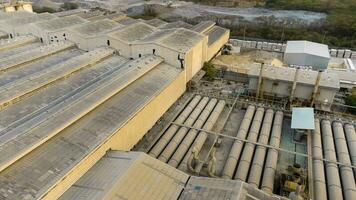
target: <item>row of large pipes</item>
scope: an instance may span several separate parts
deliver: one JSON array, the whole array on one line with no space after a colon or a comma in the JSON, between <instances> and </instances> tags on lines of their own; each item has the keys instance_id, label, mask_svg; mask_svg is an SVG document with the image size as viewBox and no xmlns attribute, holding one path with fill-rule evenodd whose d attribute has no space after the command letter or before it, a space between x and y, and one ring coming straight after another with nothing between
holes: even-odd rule
<instances>
[{"instance_id":1,"label":"row of large pipes","mask_svg":"<svg viewBox=\"0 0 356 200\"><path fill-rule=\"evenodd\" d=\"M166 146L171 140L176 132L180 127L178 125L172 124L164 133L163 135L153 147L150 151L149 154L151 156L157 158ZM194 97L190 102L184 109L180 115L179 115L175 121L177 123L182 124L188 117L197 105L201 99L202 97L199 95L198 95Z\"/></svg>"},{"instance_id":2,"label":"row of large pipes","mask_svg":"<svg viewBox=\"0 0 356 200\"><path fill-rule=\"evenodd\" d=\"M266 152L267 151L266 147L262 146L257 146L256 149L251 166L250 172L249 174L248 183L252 185L253 187L258 188L259 186L262 175L264 162L265 162ZM258 143L263 144L267 144L269 140L272 124L274 112L272 109L268 109L266 112L260 135L258 139Z\"/></svg>"},{"instance_id":3,"label":"row of large pipes","mask_svg":"<svg viewBox=\"0 0 356 200\"><path fill-rule=\"evenodd\" d=\"M201 128L203 124L206 120L209 115L209 114L213 109L214 108L217 101L216 99L209 100L208 96L202 99L202 100L195 109L192 114L185 122L184 125L188 126L192 126L197 128ZM171 157L174 153L190 129L187 127L181 127L166 147L158 158L160 160L163 162L167 162Z\"/></svg>"},{"instance_id":4,"label":"row of large pipes","mask_svg":"<svg viewBox=\"0 0 356 200\"><path fill-rule=\"evenodd\" d=\"M235 175L234 179L237 179L245 182L247 178L249 170L255 147L255 144L251 143L245 143L243 150ZM249 132L247 139L248 140L252 142L257 142L257 140L259 136L261 126L264 114L264 108L258 108L255 115L254 120ZM273 118L273 111L269 109L267 113L266 113L264 122L271 123L271 118ZM260 132L264 131L263 128L267 128L266 127L265 125Z\"/></svg>"},{"instance_id":5,"label":"row of large pipes","mask_svg":"<svg viewBox=\"0 0 356 200\"><path fill-rule=\"evenodd\" d=\"M346 124L344 128L345 128L345 133L347 141L347 143L349 150L351 162L353 166L356 166L356 134L354 126L351 124ZM353 172L354 170L354 175L356 178L356 170L354 167Z\"/></svg>"},{"instance_id":6,"label":"row of large pipes","mask_svg":"<svg viewBox=\"0 0 356 200\"><path fill-rule=\"evenodd\" d=\"M193 150L198 153L200 152L205 142L208 137L208 133L204 132L200 132L197 137L193 144L192 144L190 148L187 152L183 159L182 159L178 168L183 169L188 166L188 161L191 155ZM203 128L205 130L211 130L216 122L226 103L225 101L219 101L219 102L211 115L207 121Z\"/></svg>"},{"instance_id":7,"label":"row of large pipes","mask_svg":"<svg viewBox=\"0 0 356 200\"><path fill-rule=\"evenodd\" d=\"M225 106L225 102L224 100L220 100L211 113L209 109L205 109L204 111L199 118L194 125L194 127L202 127L202 129L210 131L213 127L224 108ZM169 161L168 164L174 167L178 167L179 163L181 162L188 150L191 146L197 136L199 132L199 131L195 129L191 129L187 134L186 136L175 152L172 157ZM197 143L202 144L204 144L206 138L197 138ZM214 99L209 102L213 103L211 105L215 104L217 100L215 99ZM205 132L200 134L203 135L207 136ZM208 118L205 123L205 119L209 116L209 118Z\"/></svg>"},{"instance_id":8,"label":"row of large pipes","mask_svg":"<svg viewBox=\"0 0 356 200\"><path fill-rule=\"evenodd\" d=\"M340 179L338 167L336 163L337 161L335 149L335 145L333 139L331 124L329 120L322 120L322 136L323 150L325 158L326 159L333 162L326 162L325 165L327 182L328 194L329 199L334 200L339 199L343 199L342 189Z\"/></svg>"},{"instance_id":9,"label":"row of large pipes","mask_svg":"<svg viewBox=\"0 0 356 200\"><path fill-rule=\"evenodd\" d=\"M239 140L235 140L230 151L229 155L224 167L222 174L222 178L228 179L232 179L236 167L240 156L241 150L243 146L243 142ZM249 105L247 109L245 114L238 131L237 136L238 138L242 139L246 139L246 136L248 132L254 113L256 109L254 105Z\"/></svg>"},{"instance_id":10,"label":"row of large pipes","mask_svg":"<svg viewBox=\"0 0 356 200\"><path fill-rule=\"evenodd\" d=\"M316 200L327 200L327 193L325 175L323 159L323 152L321 136L320 127L320 120L316 118L315 121L315 130L313 131L312 138L312 154L313 158L314 158L312 162L313 174L313 178L314 198Z\"/></svg>"},{"instance_id":11,"label":"row of large pipes","mask_svg":"<svg viewBox=\"0 0 356 200\"><path fill-rule=\"evenodd\" d=\"M248 132L248 142L245 143L239 140L235 140L229 154L222 173L222 178L231 179L236 171L234 178L242 181L246 181L254 187L258 188L261 184L261 189L268 193L273 193L274 183L278 159L278 151L276 148L279 148L281 138L283 118L283 111L277 111L274 117L274 113L273 109L269 109L265 112L264 108L255 108L255 106L250 105L247 109L245 115L238 131L237 137L241 139L245 140ZM256 142L263 144L268 144L269 138L270 140L269 145L275 148L270 148L269 148L267 153L267 148L259 145L256 148ZM273 129L272 126L272 121L273 123Z\"/></svg>"},{"instance_id":12,"label":"row of large pipes","mask_svg":"<svg viewBox=\"0 0 356 200\"><path fill-rule=\"evenodd\" d=\"M276 172L278 157L278 151L276 148L279 148L281 137L282 130L283 116L283 112L281 111L277 111L274 118L273 126L270 140L269 145L273 147L275 148L273 148L269 148L268 151L265 165L262 179L261 184L261 189L266 192L270 194L273 193L274 183L275 176Z\"/></svg>"},{"instance_id":13,"label":"row of large pipes","mask_svg":"<svg viewBox=\"0 0 356 200\"><path fill-rule=\"evenodd\" d=\"M351 162L347 145L344 132L343 125L341 122L337 121L336 120L333 124L333 130L336 149L338 161L346 165L351 165ZM344 198L346 200L352 200L356 199L356 192L355 179L352 168L348 166L339 165L342 187Z\"/></svg>"}]
</instances>

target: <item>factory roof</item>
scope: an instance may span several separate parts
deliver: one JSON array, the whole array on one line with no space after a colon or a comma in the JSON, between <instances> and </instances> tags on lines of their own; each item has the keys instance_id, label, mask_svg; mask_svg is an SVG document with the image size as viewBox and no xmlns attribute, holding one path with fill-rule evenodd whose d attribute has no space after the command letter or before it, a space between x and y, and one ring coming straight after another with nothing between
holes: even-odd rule
<instances>
[{"instance_id":1,"label":"factory roof","mask_svg":"<svg viewBox=\"0 0 356 200\"><path fill-rule=\"evenodd\" d=\"M150 43L159 41L164 38L176 31L175 29L164 29L156 31L144 38L138 41L138 43Z\"/></svg>"},{"instance_id":2,"label":"factory roof","mask_svg":"<svg viewBox=\"0 0 356 200\"><path fill-rule=\"evenodd\" d=\"M308 41L287 41L287 45L286 48L285 53L303 53L318 56L328 58L330 58L329 50L328 46L324 44L316 43Z\"/></svg>"},{"instance_id":3,"label":"factory roof","mask_svg":"<svg viewBox=\"0 0 356 200\"><path fill-rule=\"evenodd\" d=\"M170 166L143 153L137 152L130 152L110 151L80 179L68 190L64 193L60 199L67 200L84 199L89 196L94 199L110 199L110 197L119 196L123 199L130 199L134 198L139 199L178 199L179 196L184 187L185 184L190 176Z\"/></svg>"},{"instance_id":4,"label":"factory roof","mask_svg":"<svg viewBox=\"0 0 356 200\"><path fill-rule=\"evenodd\" d=\"M114 21L107 19L102 19L104 20L100 20L86 23L85 24L76 26L71 29L71 30L76 32L84 36L93 36L116 29L121 27L123 26Z\"/></svg>"},{"instance_id":5,"label":"factory roof","mask_svg":"<svg viewBox=\"0 0 356 200\"><path fill-rule=\"evenodd\" d=\"M181 70L161 62L160 58L153 56L148 56L127 63L125 59L115 63L109 61L93 66L102 66L93 72L90 66L85 73L84 69L68 77L60 83L53 84L27 98L0 111L0 116L9 119L3 120L11 125L19 121L28 120L22 125L4 131L12 132L17 136L6 134L5 137L13 138L0 148L4 152L0 158L6 162L24 154L24 152L29 152L20 160L12 164L0 173L0 196L5 196L9 199L22 199L26 197L40 198L78 164L109 138L139 111L145 106L180 74ZM144 70L151 65L156 66L144 75L98 106L71 125L63 129L59 127L81 114L80 110L95 103L91 98L98 98L119 87L113 87L112 84L125 84L138 73L137 69ZM49 111L42 113L38 113L37 109ZM38 144L42 144L30 152L28 151L38 145ZM85 87L78 92L76 88ZM16 187L12 187L12 183L16 183ZM9 127L5 123L2 127ZM109 69L103 71L102 67ZM64 71L58 68L58 72ZM72 70L68 65L67 69ZM93 56L88 56L93 60ZM25 125L29 123L33 125Z\"/></svg>"},{"instance_id":6,"label":"factory roof","mask_svg":"<svg viewBox=\"0 0 356 200\"><path fill-rule=\"evenodd\" d=\"M77 14L76 15L80 17L85 19L89 19L93 17L100 16L104 14L104 12L99 10L92 10L94 11L86 12L80 12Z\"/></svg>"},{"instance_id":7,"label":"factory roof","mask_svg":"<svg viewBox=\"0 0 356 200\"><path fill-rule=\"evenodd\" d=\"M182 21L175 21L177 22L172 22L162 26L160 28L164 29L179 28L185 28L190 29L194 26L192 25Z\"/></svg>"},{"instance_id":8,"label":"factory roof","mask_svg":"<svg viewBox=\"0 0 356 200\"><path fill-rule=\"evenodd\" d=\"M97 16L93 17L88 20L93 21L104 19L109 19L114 21L118 21L122 19L126 18L126 14L120 12L116 12L116 13L109 14Z\"/></svg>"},{"instance_id":9,"label":"factory roof","mask_svg":"<svg viewBox=\"0 0 356 200\"><path fill-rule=\"evenodd\" d=\"M63 17L45 21L44 22L40 22L35 24L37 26L41 29L49 31L54 31L58 30L72 26L80 24L87 22L87 20L77 16L65 16L67 17Z\"/></svg>"},{"instance_id":10,"label":"factory roof","mask_svg":"<svg viewBox=\"0 0 356 200\"><path fill-rule=\"evenodd\" d=\"M153 158L142 152L134 152L110 151L99 161L58 199L63 200L85 199L89 196L95 199L110 199L115 196L119 196L123 199L153 199L158 200L162 199L191 200L207 200L216 200L237 199L241 200L248 199L257 199L276 200L280 198L273 197L247 184L237 180L230 180L213 178L190 176L182 172L159 160Z\"/></svg>"},{"instance_id":11,"label":"factory roof","mask_svg":"<svg viewBox=\"0 0 356 200\"><path fill-rule=\"evenodd\" d=\"M16 18L23 18L35 15L37 14L25 11L18 11L16 12L0 12L0 21L5 20L7 20L11 18L13 19Z\"/></svg>"},{"instance_id":12,"label":"factory roof","mask_svg":"<svg viewBox=\"0 0 356 200\"><path fill-rule=\"evenodd\" d=\"M209 30L204 33L206 35L208 35L208 44L209 46L215 43L216 41L220 39L220 37L229 32L229 30L218 26L215 26L213 27Z\"/></svg>"},{"instance_id":13,"label":"factory roof","mask_svg":"<svg viewBox=\"0 0 356 200\"><path fill-rule=\"evenodd\" d=\"M327 71L331 73L337 74L340 80L340 83L341 87L347 88L351 88L350 89L356 86L356 72L345 70L340 70L328 69Z\"/></svg>"},{"instance_id":14,"label":"factory roof","mask_svg":"<svg viewBox=\"0 0 356 200\"><path fill-rule=\"evenodd\" d=\"M81 13L87 12L87 10L80 8L76 8L78 9L68 10L67 10L59 12L54 13L54 15L59 16L57 17L61 17L73 15Z\"/></svg>"},{"instance_id":15,"label":"factory roof","mask_svg":"<svg viewBox=\"0 0 356 200\"><path fill-rule=\"evenodd\" d=\"M211 29L216 23L212 21L203 21L201 22L193 27L192 26L192 30L197 31L195 32L203 33Z\"/></svg>"},{"instance_id":16,"label":"factory roof","mask_svg":"<svg viewBox=\"0 0 356 200\"><path fill-rule=\"evenodd\" d=\"M14 27L19 26L25 24L34 23L38 22L52 19L56 18L56 16L52 14L46 13L42 13L40 14L36 14L24 17L17 17L13 19L6 20L5 23L9 25L10 26Z\"/></svg>"},{"instance_id":17,"label":"factory roof","mask_svg":"<svg viewBox=\"0 0 356 200\"><path fill-rule=\"evenodd\" d=\"M313 130L315 129L314 116L314 108L311 108L308 107L304 108L293 108L292 111L292 119L291 128L294 129L300 129Z\"/></svg>"},{"instance_id":18,"label":"factory roof","mask_svg":"<svg viewBox=\"0 0 356 200\"><path fill-rule=\"evenodd\" d=\"M266 65L265 64L262 76L269 79L289 82L293 82L295 78L296 69L288 67L278 67ZM308 69L300 69L298 73L297 82L303 84L311 85L315 85L318 76L318 72ZM320 82L320 86L325 87L339 89L340 87L338 74L327 72L322 72ZM250 66L248 71L248 75L257 77L260 75L261 65L259 64L254 64Z\"/></svg>"},{"instance_id":19,"label":"factory roof","mask_svg":"<svg viewBox=\"0 0 356 200\"><path fill-rule=\"evenodd\" d=\"M185 52L187 51L198 42L202 40L204 36L191 30L180 28L161 40L160 43L166 46L177 50L181 52Z\"/></svg>"},{"instance_id":20,"label":"factory roof","mask_svg":"<svg viewBox=\"0 0 356 200\"><path fill-rule=\"evenodd\" d=\"M129 17L125 17L119 20L117 20L117 22L123 25L129 25L134 24L140 22L140 20L134 19Z\"/></svg>"},{"instance_id":21,"label":"factory roof","mask_svg":"<svg viewBox=\"0 0 356 200\"><path fill-rule=\"evenodd\" d=\"M167 24L168 24L168 23L160 19L154 18L156 19L146 20L145 19L145 23L146 23L152 26L157 27L163 26Z\"/></svg>"},{"instance_id":22,"label":"factory roof","mask_svg":"<svg viewBox=\"0 0 356 200\"><path fill-rule=\"evenodd\" d=\"M122 41L130 43L140 39L142 39L153 33L157 30L156 28L147 24L140 22L138 23L132 24L125 27L121 29L111 33L110 36L111 36Z\"/></svg>"}]
</instances>

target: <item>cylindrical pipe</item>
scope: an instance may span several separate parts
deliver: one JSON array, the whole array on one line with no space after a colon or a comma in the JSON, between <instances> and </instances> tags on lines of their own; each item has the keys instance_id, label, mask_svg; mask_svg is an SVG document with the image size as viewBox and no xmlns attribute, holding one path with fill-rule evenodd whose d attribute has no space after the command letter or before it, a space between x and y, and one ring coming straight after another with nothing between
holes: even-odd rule
<instances>
[{"instance_id":1,"label":"cylindrical pipe","mask_svg":"<svg viewBox=\"0 0 356 200\"><path fill-rule=\"evenodd\" d=\"M232 179L235 170L240 154L242 148L243 142L238 140L235 140L230 151L229 155L224 167L222 174L222 178L228 179ZM246 136L250 126L255 110L255 106L250 105L247 109L245 114L238 131L237 136L238 138L242 139L246 139Z\"/></svg>"},{"instance_id":2,"label":"cylindrical pipe","mask_svg":"<svg viewBox=\"0 0 356 200\"><path fill-rule=\"evenodd\" d=\"M174 152L185 136L186 134L189 130L189 128L185 127L180 127L180 128L166 147L158 158L160 160L163 162L167 162ZM209 97L204 97L202 100L195 109L185 122L184 125L188 126L192 126L198 118L200 114L206 112L205 110L208 109L212 109L211 106L209 108L208 106L205 108L209 101Z\"/></svg>"},{"instance_id":3,"label":"cylindrical pipe","mask_svg":"<svg viewBox=\"0 0 356 200\"><path fill-rule=\"evenodd\" d=\"M156 158L162 151L172 138L176 132L179 128L179 126L172 124L165 132L158 142L156 143L154 147L150 150L149 155ZM201 100L201 96L200 95L196 95L191 101L184 109L180 115L179 115L175 121L177 123L184 123L184 122L188 117L199 102Z\"/></svg>"},{"instance_id":4,"label":"cylindrical pipe","mask_svg":"<svg viewBox=\"0 0 356 200\"><path fill-rule=\"evenodd\" d=\"M339 199L343 199L343 197L340 179L339 172L337 164L329 162L324 163L326 167L327 181L328 193L329 199L334 200ZM335 148L331 127L330 121L328 120L322 120L322 134L323 150L325 158L326 159L335 162L337 161L336 157Z\"/></svg>"},{"instance_id":5,"label":"cylindrical pipe","mask_svg":"<svg viewBox=\"0 0 356 200\"><path fill-rule=\"evenodd\" d=\"M199 153L200 152L202 147L205 142L206 138L207 140L208 134L205 132L200 132L196 140L195 140L193 144L188 151L179 165L180 170L181 169L184 169L187 165L188 161L191 156L193 150Z\"/></svg>"},{"instance_id":6,"label":"cylindrical pipe","mask_svg":"<svg viewBox=\"0 0 356 200\"><path fill-rule=\"evenodd\" d=\"M347 145L343 128L343 124L341 122L335 121L333 124L333 130L336 149L338 161L342 163L347 165L351 165L351 162ZM351 167L340 165L339 168L340 168L340 172L342 185L343 195L345 200L349 200L356 199L356 191L355 180L353 172Z\"/></svg>"},{"instance_id":7,"label":"cylindrical pipe","mask_svg":"<svg viewBox=\"0 0 356 200\"><path fill-rule=\"evenodd\" d=\"M256 144L249 143L245 143L241 157L235 175L234 179L237 179L242 181L246 181L251 161L253 156L255 145ZM258 108L255 115L253 123L248 134L248 138L247 139L252 142L256 142L257 141L261 126L264 114L264 108ZM273 117L273 111L269 110L268 117L270 118Z\"/></svg>"},{"instance_id":8,"label":"cylindrical pipe","mask_svg":"<svg viewBox=\"0 0 356 200\"><path fill-rule=\"evenodd\" d=\"M356 166L356 135L354 126L351 124L346 124L344 128L345 128L345 133L349 150L350 154L350 158L353 166ZM356 178L356 170L354 167L353 172L354 170L354 175Z\"/></svg>"},{"instance_id":9,"label":"cylindrical pipe","mask_svg":"<svg viewBox=\"0 0 356 200\"><path fill-rule=\"evenodd\" d=\"M249 175L248 182L252 187L258 188L260 184L261 177L265 160L266 152L266 147L260 146L256 146L256 150L251 167ZM258 139L258 142L262 144L267 144L268 142L271 130L274 112L272 109L268 109L266 112L260 135Z\"/></svg>"},{"instance_id":10,"label":"cylindrical pipe","mask_svg":"<svg viewBox=\"0 0 356 200\"><path fill-rule=\"evenodd\" d=\"M278 158L278 151L273 148L269 148L268 151L262 180L261 185L261 189L266 192L272 195L274 186L274 181L276 170ZM272 146L276 148L279 148L281 137L283 118L283 112L281 111L277 111L274 119L271 138L270 139L270 146Z\"/></svg>"},{"instance_id":11,"label":"cylindrical pipe","mask_svg":"<svg viewBox=\"0 0 356 200\"><path fill-rule=\"evenodd\" d=\"M323 158L322 146L320 128L320 121L317 117L315 120L315 130L313 131L312 138L312 155L315 159L314 158L312 162L313 170L313 177L314 195L314 199L317 200L327 200L327 193L325 175L324 164L322 160Z\"/></svg>"},{"instance_id":12,"label":"cylindrical pipe","mask_svg":"<svg viewBox=\"0 0 356 200\"><path fill-rule=\"evenodd\" d=\"M191 129L186 136L183 141L179 146L177 150L169 161L168 164L174 167L177 167L190 147L199 132L199 131L195 129ZM225 106L225 102L224 100L220 100L219 102L211 113L211 114L206 112L206 114L204 113L201 114L203 120L201 120L197 121L194 125L194 127L204 127L201 129L207 130L211 130L216 122L223 109ZM208 115L209 117L205 122L204 118L205 120L207 117ZM207 115L207 116L203 116L203 115ZM202 134L201 132L199 135Z\"/></svg>"}]
</instances>

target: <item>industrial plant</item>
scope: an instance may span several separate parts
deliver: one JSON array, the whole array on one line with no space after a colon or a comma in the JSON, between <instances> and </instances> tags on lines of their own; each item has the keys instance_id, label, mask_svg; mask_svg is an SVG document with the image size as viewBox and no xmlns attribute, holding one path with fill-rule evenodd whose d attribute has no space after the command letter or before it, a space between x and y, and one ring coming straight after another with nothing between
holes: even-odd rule
<instances>
[{"instance_id":1,"label":"industrial plant","mask_svg":"<svg viewBox=\"0 0 356 200\"><path fill-rule=\"evenodd\" d=\"M66 200L161 199L204 200L259 199L282 200L287 199L356 200L356 134L355 129L356 107L347 104L347 98L356 94L356 51L340 48L329 49L327 45L306 41L289 41L285 43L236 39L230 39L230 31L218 25L213 21L202 21L196 25L181 21L170 22L157 19L148 20L131 18L120 12L107 13L101 10L76 9L54 13L34 13L31 3L23 1L0 6L0 199L9 200L55 199Z\"/></svg>"}]
</instances>

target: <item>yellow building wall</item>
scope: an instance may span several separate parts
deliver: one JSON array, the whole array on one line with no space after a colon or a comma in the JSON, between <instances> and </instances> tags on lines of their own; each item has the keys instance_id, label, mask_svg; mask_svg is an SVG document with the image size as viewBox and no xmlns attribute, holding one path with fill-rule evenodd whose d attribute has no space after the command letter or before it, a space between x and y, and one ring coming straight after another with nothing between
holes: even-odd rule
<instances>
[{"instance_id":1,"label":"yellow building wall","mask_svg":"<svg viewBox=\"0 0 356 200\"><path fill-rule=\"evenodd\" d=\"M23 9L24 10L28 12L33 12L33 9L32 4L24 4L22 5Z\"/></svg>"},{"instance_id":2,"label":"yellow building wall","mask_svg":"<svg viewBox=\"0 0 356 200\"><path fill-rule=\"evenodd\" d=\"M105 155L106 151L110 149L127 151L131 149L170 107L184 92L186 87L185 77L185 73L181 72L177 79L175 80L153 99L144 107L133 116L128 122L101 145L96 148L91 154L86 157L78 164L65 176L50 189L41 199L50 200L57 199L73 184L93 166L101 157Z\"/></svg>"},{"instance_id":3,"label":"yellow building wall","mask_svg":"<svg viewBox=\"0 0 356 200\"><path fill-rule=\"evenodd\" d=\"M208 47L208 60L211 60L216 53L223 47L223 45L227 43L229 39L230 31L227 31L224 35Z\"/></svg>"},{"instance_id":4,"label":"yellow building wall","mask_svg":"<svg viewBox=\"0 0 356 200\"><path fill-rule=\"evenodd\" d=\"M15 12L16 10L15 6L5 6L5 12Z\"/></svg>"}]
</instances>

